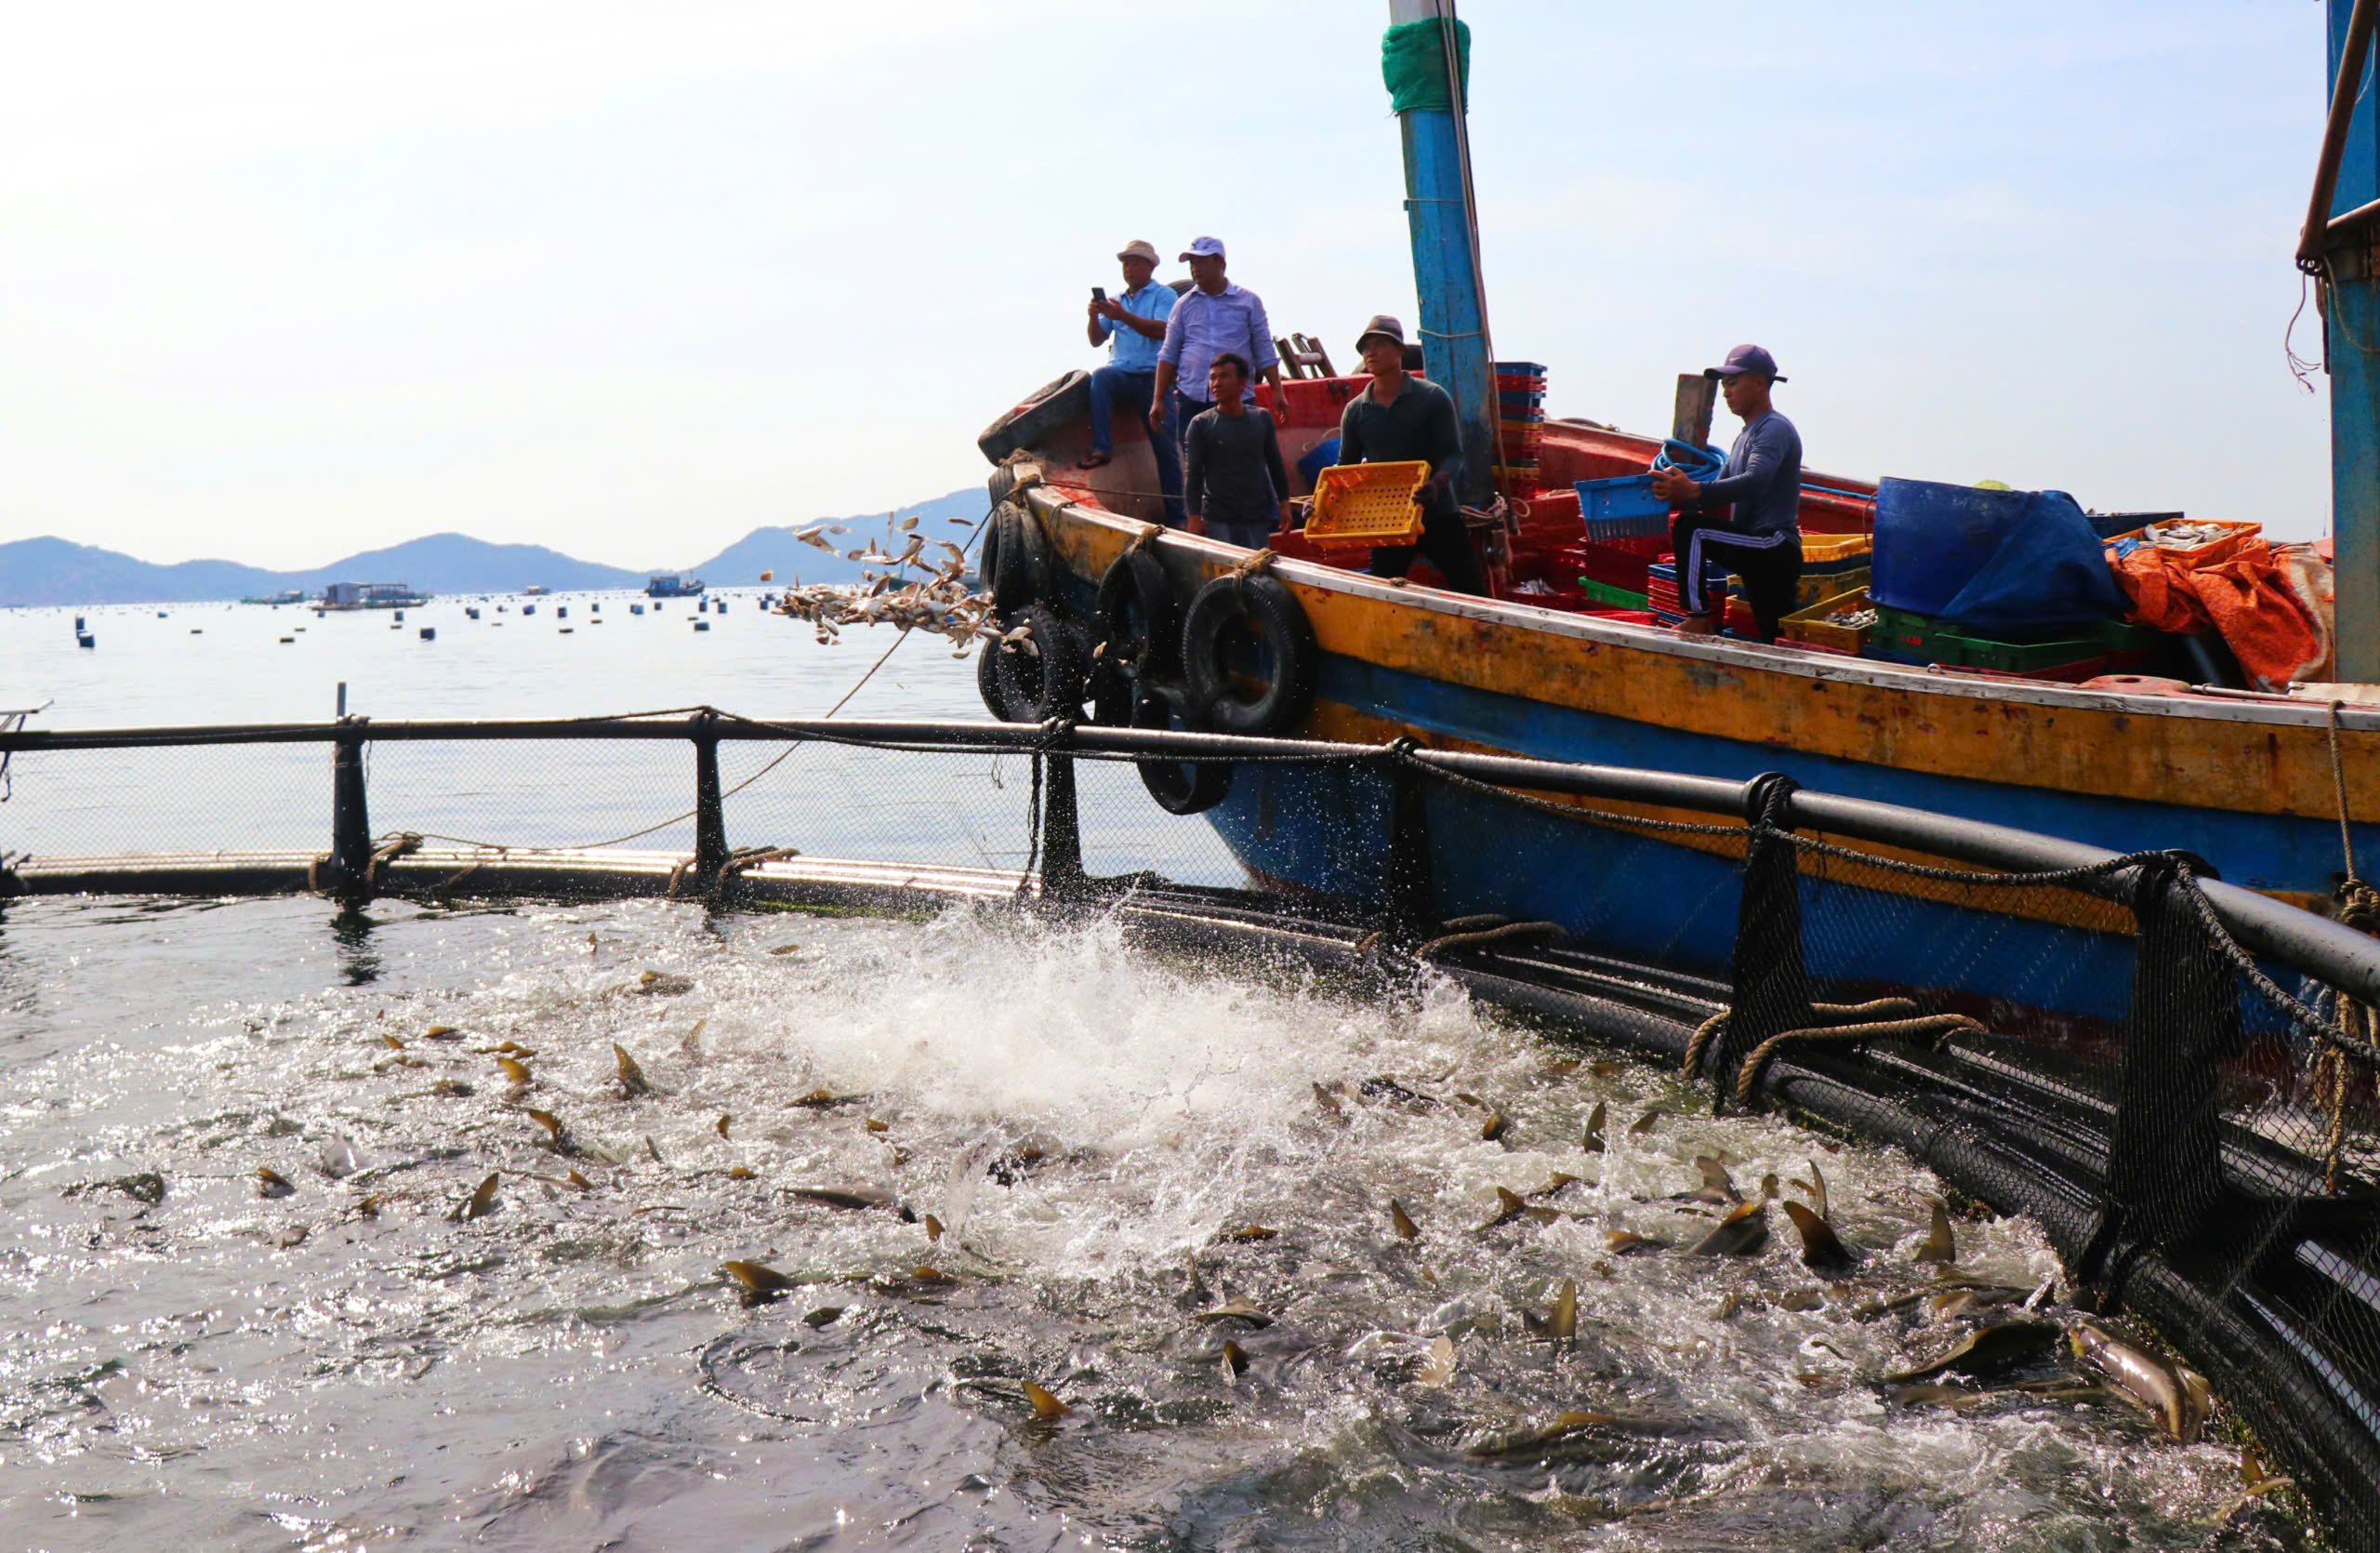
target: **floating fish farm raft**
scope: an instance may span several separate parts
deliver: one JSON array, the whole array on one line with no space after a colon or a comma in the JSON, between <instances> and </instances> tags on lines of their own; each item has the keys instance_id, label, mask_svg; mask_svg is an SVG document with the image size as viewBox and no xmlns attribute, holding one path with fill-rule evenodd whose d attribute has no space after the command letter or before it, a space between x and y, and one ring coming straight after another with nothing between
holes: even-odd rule
<instances>
[{"instance_id":1,"label":"floating fish farm raft","mask_svg":"<svg viewBox=\"0 0 2380 1553\"><path fill-rule=\"evenodd\" d=\"M560 721L313 723L0 734L9 796L0 815L0 897L79 893L228 896L312 892L334 899L669 896L715 907L917 913L954 907L1111 915L1153 949L1277 962L1392 985L1434 973L1544 1030L1687 1070L1719 1110L1771 1108L1824 1131L1896 1147L1977 1201L2036 1220L2062 1256L2078 1305L2149 1322L2296 1482L2340 1546L2380 1549L2380 949L2352 900L2334 921L2219 882L2202 861L2176 853L2113 854L2050 837L1794 787L1422 749L1042 723L764 721L707 709L689 713ZM1432 921L1428 800L1450 789L1512 807L1515 824L1595 827L1628 841L1633 864L1580 883L1596 919L1621 924L1683 849L1727 866L1700 919L1732 923L1732 942L1615 952L1591 930L1488 914ZM1209 828L1157 812L1138 790L1259 764L1331 773L1379 803L1393 863L1378 890L1335 896L1283 889L1248 872ZM1861 944L1895 941L1914 911L1941 922L1932 985L1858 975Z\"/></svg>"}]
</instances>

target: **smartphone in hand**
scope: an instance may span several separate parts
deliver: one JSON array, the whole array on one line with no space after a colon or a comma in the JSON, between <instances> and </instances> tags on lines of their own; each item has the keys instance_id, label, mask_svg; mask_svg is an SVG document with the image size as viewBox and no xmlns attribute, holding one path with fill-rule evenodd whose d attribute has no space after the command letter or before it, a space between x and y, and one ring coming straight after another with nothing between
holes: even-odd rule
<instances>
[{"instance_id":1,"label":"smartphone in hand","mask_svg":"<svg viewBox=\"0 0 2380 1553\"><path fill-rule=\"evenodd\" d=\"M1091 288L1093 302L1104 302L1107 299L1104 286L1094 285Z\"/></svg>"}]
</instances>

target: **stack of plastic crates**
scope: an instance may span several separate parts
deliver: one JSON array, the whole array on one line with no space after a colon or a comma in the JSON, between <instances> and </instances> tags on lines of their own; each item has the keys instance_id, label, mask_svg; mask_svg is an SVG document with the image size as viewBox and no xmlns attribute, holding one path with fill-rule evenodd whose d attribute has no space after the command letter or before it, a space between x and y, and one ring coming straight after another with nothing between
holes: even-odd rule
<instances>
[{"instance_id":1,"label":"stack of plastic crates","mask_svg":"<svg viewBox=\"0 0 2380 1553\"><path fill-rule=\"evenodd\" d=\"M1538 484L1545 418L1544 404L1546 371L1544 365L1529 362L1500 362L1495 364L1501 431L1499 474L1507 486L1533 487Z\"/></svg>"},{"instance_id":2,"label":"stack of plastic crates","mask_svg":"<svg viewBox=\"0 0 2380 1553\"><path fill-rule=\"evenodd\" d=\"M1686 617L1679 584L1679 564L1673 554L1647 567L1647 601L1657 621L1673 625ZM1726 567L1706 562L1704 565L1705 599L1714 612L1726 610L1728 595L1728 576Z\"/></svg>"}]
</instances>

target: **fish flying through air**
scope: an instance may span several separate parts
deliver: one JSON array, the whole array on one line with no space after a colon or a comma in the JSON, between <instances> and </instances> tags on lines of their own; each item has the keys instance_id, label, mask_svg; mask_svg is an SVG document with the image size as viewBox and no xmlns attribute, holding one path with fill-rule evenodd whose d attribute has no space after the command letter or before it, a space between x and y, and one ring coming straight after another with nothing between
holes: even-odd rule
<instances>
[{"instance_id":1,"label":"fish flying through air","mask_svg":"<svg viewBox=\"0 0 2380 1553\"><path fill-rule=\"evenodd\" d=\"M1389 1207L1392 1226L1396 1235L1401 1239L1408 1241L1418 1239L1420 1232L1418 1227L1396 1200L1392 1199Z\"/></svg>"},{"instance_id":2,"label":"fish flying through air","mask_svg":"<svg viewBox=\"0 0 2380 1553\"><path fill-rule=\"evenodd\" d=\"M617 1078L627 1097L633 1098L652 1094L652 1087L635 1059L621 1044L615 1042L613 1046Z\"/></svg>"},{"instance_id":3,"label":"fish flying through air","mask_svg":"<svg viewBox=\"0 0 2380 1553\"><path fill-rule=\"evenodd\" d=\"M1030 1381L1024 1381L1021 1386L1037 1419L1044 1421L1054 1421L1072 1413L1072 1408L1050 1391Z\"/></svg>"},{"instance_id":4,"label":"fish flying through air","mask_svg":"<svg viewBox=\"0 0 2380 1553\"><path fill-rule=\"evenodd\" d=\"M277 1199L293 1194L297 1189L293 1184L270 1167L260 1167L256 1173L258 1185L258 1196L269 1199Z\"/></svg>"},{"instance_id":5,"label":"fish flying through air","mask_svg":"<svg viewBox=\"0 0 2380 1553\"><path fill-rule=\"evenodd\" d=\"M1787 1201L1780 1205L1797 1231L1802 1243L1801 1258L1805 1266L1821 1272L1842 1271L1853 1266L1855 1257L1827 1219L1800 1202Z\"/></svg>"}]
</instances>

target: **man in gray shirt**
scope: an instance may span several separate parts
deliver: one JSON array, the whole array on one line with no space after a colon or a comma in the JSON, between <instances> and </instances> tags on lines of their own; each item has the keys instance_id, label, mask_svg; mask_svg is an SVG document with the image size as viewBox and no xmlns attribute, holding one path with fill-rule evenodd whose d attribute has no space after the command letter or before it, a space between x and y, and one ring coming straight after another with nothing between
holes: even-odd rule
<instances>
[{"instance_id":1,"label":"man in gray shirt","mask_svg":"<svg viewBox=\"0 0 2380 1553\"><path fill-rule=\"evenodd\" d=\"M1188 530L1248 549L1264 549L1273 531L1289 524L1289 482L1272 417L1251 406L1244 393L1251 368L1244 357L1229 352L1216 355L1210 365L1208 386L1213 406L1193 417L1184 434L1184 493Z\"/></svg>"},{"instance_id":2,"label":"man in gray shirt","mask_svg":"<svg viewBox=\"0 0 2380 1553\"><path fill-rule=\"evenodd\" d=\"M1745 422L1718 478L1701 484L1673 469L1654 471L1653 494L1678 510L1672 529L1681 598L1687 617L1677 628L1684 634L1710 634L1719 628L1715 608L1706 597L1704 567L1741 577L1762 642L1774 643L1779 619L1792 610L1803 558L1798 523L1803 450L1797 431L1771 404L1771 385L1783 381L1771 353L1758 345L1739 345L1705 376L1721 378L1727 407Z\"/></svg>"}]
</instances>

